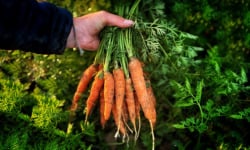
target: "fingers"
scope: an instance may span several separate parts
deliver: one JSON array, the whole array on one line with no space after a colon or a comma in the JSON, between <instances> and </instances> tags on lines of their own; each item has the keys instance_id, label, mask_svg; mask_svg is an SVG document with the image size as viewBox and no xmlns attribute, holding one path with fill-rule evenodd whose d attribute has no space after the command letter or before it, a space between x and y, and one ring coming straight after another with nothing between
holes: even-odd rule
<instances>
[{"instance_id":1,"label":"fingers","mask_svg":"<svg viewBox=\"0 0 250 150\"><path fill-rule=\"evenodd\" d=\"M121 28L125 28L130 27L134 25L134 22L131 20L129 20L117 15L104 11L100 11L99 13L101 13L101 17L105 18L104 19L103 22L104 20L104 26L116 26Z\"/></svg>"}]
</instances>

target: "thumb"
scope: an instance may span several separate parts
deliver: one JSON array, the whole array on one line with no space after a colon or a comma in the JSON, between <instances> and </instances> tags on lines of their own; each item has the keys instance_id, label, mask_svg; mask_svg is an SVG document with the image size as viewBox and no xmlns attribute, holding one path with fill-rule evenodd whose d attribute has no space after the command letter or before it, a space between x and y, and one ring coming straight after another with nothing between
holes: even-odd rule
<instances>
[{"instance_id":1,"label":"thumb","mask_svg":"<svg viewBox=\"0 0 250 150\"><path fill-rule=\"evenodd\" d=\"M121 28L125 28L130 27L134 25L134 22L131 20L129 20L117 15L104 11L102 14L104 19L104 25L107 26L116 26Z\"/></svg>"}]
</instances>

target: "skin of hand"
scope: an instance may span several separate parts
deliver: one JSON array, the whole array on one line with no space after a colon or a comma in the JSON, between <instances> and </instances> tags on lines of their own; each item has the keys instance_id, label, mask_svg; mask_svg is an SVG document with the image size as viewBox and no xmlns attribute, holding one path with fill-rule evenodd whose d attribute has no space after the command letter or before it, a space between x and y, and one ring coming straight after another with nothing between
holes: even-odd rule
<instances>
[{"instance_id":1,"label":"skin of hand","mask_svg":"<svg viewBox=\"0 0 250 150\"><path fill-rule=\"evenodd\" d=\"M73 48L77 47L76 43L76 39L77 41L79 45L79 47L85 50L93 50L91 51L97 50L100 42L99 37L99 32L106 26L114 26L122 28L127 28L133 26L134 22L132 20L128 20L120 16L110 13L106 11L97 11L99 12L92 13L79 17L77 17L73 18L76 34L76 38L74 36L73 27L68 37L66 47L69 48Z\"/></svg>"}]
</instances>

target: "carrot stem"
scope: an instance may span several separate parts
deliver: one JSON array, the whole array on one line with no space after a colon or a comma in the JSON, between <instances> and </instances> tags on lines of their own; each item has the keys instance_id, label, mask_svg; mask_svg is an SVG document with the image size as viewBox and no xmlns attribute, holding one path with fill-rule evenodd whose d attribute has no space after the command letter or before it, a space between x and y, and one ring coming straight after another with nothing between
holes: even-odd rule
<instances>
[{"instance_id":1,"label":"carrot stem","mask_svg":"<svg viewBox=\"0 0 250 150\"><path fill-rule=\"evenodd\" d=\"M129 14L128 18L131 19L132 16L135 15L136 12L137 14L138 10L138 6L140 2L140 0L136 0L136 1L131 8Z\"/></svg>"},{"instance_id":2,"label":"carrot stem","mask_svg":"<svg viewBox=\"0 0 250 150\"><path fill-rule=\"evenodd\" d=\"M114 38L110 37L107 44L107 48L105 60L104 65L104 72L108 71L109 69L109 64L111 60L111 56L113 51L113 44L112 46L113 42L113 39Z\"/></svg>"}]
</instances>

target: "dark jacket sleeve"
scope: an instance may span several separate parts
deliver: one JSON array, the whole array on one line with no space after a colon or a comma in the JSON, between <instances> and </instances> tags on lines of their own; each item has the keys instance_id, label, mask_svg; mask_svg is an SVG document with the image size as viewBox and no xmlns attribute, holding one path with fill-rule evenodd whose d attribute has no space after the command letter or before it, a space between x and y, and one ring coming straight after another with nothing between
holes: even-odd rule
<instances>
[{"instance_id":1,"label":"dark jacket sleeve","mask_svg":"<svg viewBox=\"0 0 250 150\"><path fill-rule=\"evenodd\" d=\"M20 50L46 54L62 54L66 46L66 41L72 27L73 21L72 14L66 10L62 8L56 7L55 5L45 2L40 3L35 0L0 0L0 49L4 49L13 50L18 49Z\"/></svg>"}]
</instances>

